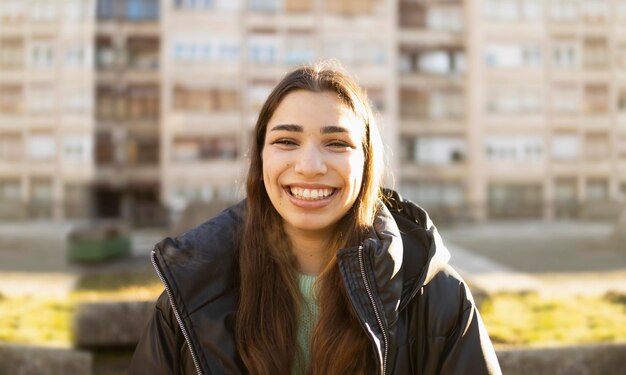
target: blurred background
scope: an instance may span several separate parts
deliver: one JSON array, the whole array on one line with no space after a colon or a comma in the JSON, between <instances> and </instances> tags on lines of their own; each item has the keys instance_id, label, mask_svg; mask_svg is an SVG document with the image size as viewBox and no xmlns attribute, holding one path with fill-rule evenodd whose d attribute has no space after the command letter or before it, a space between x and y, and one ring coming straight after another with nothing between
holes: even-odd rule
<instances>
[{"instance_id":1,"label":"blurred background","mask_svg":"<svg viewBox=\"0 0 626 375\"><path fill-rule=\"evenodd\" d=\"M551 294L573 297L591 285L594 295L626 290L626 0L0 0L0 295L64 295L76 290L108 290L106 285L145 285L152 275L146 255L165 234L179 234L242 198L248 149L257 114L268 93L290 67L334 58L358 79L379 115L389 171L387 183L428 210L441 227L460 269L479 294L550 290ZM85 250L71 241L81 237L122 237L128 240L125 261L80 257ZM626 297L603 298L618 303L610 324L626 324ZM626 341L626 333L607 328L607 335L567 342ZM530 345L531 341L511 339L532 328L494 335L496 343ZM8 329L0 341L29 343L38 341ZM5 308L4 327L21 327L20 315ZM490 332L498 332L497 319L484 312ZM110 223L98 230L94 223ZM75 228L90 226L86 234Z\"/></svg>"},{"instance_id":2,"label":"blurred background","mask_svg":"<svg viewBox=\"0 0 626 375\"><path fill-rule=\"evenodd\" d=\"M273 86L291 66L331 58L339 60L361 82L381 117L381 127L388 149L389 164L398 190L445 219L538 218L577 218L599 215L614 216L626 193L626 38L626 3L615 0L386 0L41 0L1 0L0 7L0 216L8 220L32 219L116 218L140 227L166 223L194 200L232 202L240 197L247 149L258 110Z\"/></svg>"}]
</instances>

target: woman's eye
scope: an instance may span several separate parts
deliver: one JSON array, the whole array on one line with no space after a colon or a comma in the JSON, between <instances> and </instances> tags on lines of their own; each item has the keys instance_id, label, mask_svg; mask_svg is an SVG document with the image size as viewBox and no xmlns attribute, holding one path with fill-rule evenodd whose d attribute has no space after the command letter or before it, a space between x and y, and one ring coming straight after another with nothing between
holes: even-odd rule
<instances>
[{"instance_id":1,"label":"woman's eye","mask_svg":"<svg viewBox=\"0 0 626 375\"><path fill-rule=\"evenodd\" d=\"M295 146L296 144L296 142L290 139L279 139L271 143L275 145L290 146Z\"/></svg>"},{"instance_id":2,"label":"woman's eye","mask_svg":"<svg viewBox=\"0 0 626 375\"><path fill-rule=\"evenodd\" d=\"M334 149L342 149L353 148L351 145L345 142L341 141L333 141L329 143L328 142L328 146Z\"/></svg>"}]
</instances>

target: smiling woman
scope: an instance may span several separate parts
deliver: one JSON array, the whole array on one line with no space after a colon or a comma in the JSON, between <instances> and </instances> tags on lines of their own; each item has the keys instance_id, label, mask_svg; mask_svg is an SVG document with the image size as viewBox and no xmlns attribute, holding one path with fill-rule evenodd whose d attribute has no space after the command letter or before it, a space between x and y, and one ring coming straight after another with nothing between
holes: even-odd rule
<instances>
[{"instance_id":1,"label":"smiling woman","mask_svg":"<svg viewBox=\"0 0 626 375\"><path fill-rule=\"evenodd\" d=\"M174 373L324 374L487 374L500 372L496 356L467 286L447 263L449 255L427 213L393 191L381 189L382 151L380 137L365 93L347 74L325 64L293 70L280 81L263 105L256 125L246 185L247 199L178 238L161 241L152 253L153 264L166 289L158 301L154 315L136 349L130 373L170 374Z\"/></svg>"}]
</instances>

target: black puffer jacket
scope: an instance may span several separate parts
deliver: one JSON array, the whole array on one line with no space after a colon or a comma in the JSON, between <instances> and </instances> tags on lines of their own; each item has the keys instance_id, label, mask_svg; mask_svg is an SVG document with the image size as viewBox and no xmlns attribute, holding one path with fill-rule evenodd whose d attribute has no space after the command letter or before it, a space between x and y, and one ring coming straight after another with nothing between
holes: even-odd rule
<instances>
[{"instance_id":1,"label":"black puffer jacket","mask_svg":"<svg viewBox=\"0 0 626 375\"><path fill-rule=\"evenodd\" d=\"M394 193L376 219L372 235L359 246L340 250L337 257L344 283L364 330L368 333L377 354L380 374L489 374L501 373L494 350L468 288L459 275L447 264L449 253L425 211ZM129 374L238 374L246 372L235 348L233 325L238 292L237 287L234 240L241 226L245 205L244 201L176 239L167 239L157 244L152 254L153 264L167 288L157 302L154 314L136 349Z\"/></svg>"}]
</instances>

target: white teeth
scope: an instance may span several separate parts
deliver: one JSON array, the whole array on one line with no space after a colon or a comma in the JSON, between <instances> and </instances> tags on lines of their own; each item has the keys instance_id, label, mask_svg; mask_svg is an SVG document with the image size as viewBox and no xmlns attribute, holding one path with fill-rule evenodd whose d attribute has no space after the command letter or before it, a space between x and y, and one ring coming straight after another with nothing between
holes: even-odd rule
<instances>
[{"instance_id":1,"label":"white teeth","mask_svg":"<svg viewBox=\"0 0 626 375\"><path fill-rule=\"evenodd\" d=\"M326 198L333 193L334 189L305 189L297 187L290 187L291 194L300 199L307 200L317 200Z\"/></svg>"}]
</instances>

